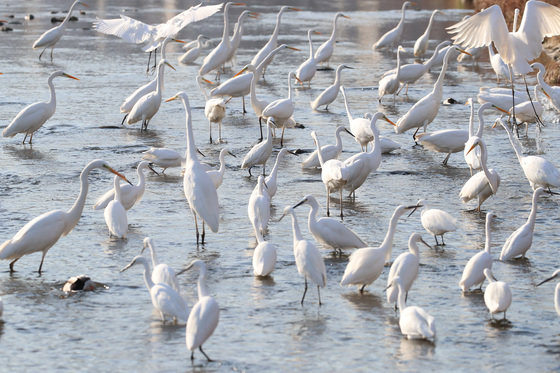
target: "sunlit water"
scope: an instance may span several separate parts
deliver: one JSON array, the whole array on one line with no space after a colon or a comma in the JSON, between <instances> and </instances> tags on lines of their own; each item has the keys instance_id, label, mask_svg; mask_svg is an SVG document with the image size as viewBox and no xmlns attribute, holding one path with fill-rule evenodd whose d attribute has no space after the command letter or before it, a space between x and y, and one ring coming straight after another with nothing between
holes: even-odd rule
<instances>
[{"instance_id":1,"label":"sunlit water","mask_svg":"<svg viewBox=\"0 0 560 373\"><path fill-rule=\"evenodd\" d=\"M183 325L162 325L145 288L140 267L118 273L140 251L143 237L153 237L160 259L178 269L198 258L208 262L209 287L222 308L219 326L204 349L216 362L207 364L197 352L194 368L202 371L269 370L375 371L383 369L407 371L505 369L550 371L560 369L558 319L553 306L553 283L536 289L534 285L557 268L558 234L558 197L545 197L540 200L535 236L528 260L517 263L494 262L494 275L510 284L514 295L506 327L493 327L481 294L462 295L457 284L466 261L484 246L484 215L468 212L475 204L462 205L457 193L470 175L461 153L452 155L447 168L440 165L444 157L412 146L411 132L397 136L387 124L378 124L383 135L402 143L402 149L384 158L380 167L357 192L355 201L345 198L345 223L372 245L381 243L394 207L424 198L458 218L459 231L446 235L446 246L435 250L421 248L421 269L407 302L424 308L436 318L438 336L435 344L404 340L392 305L386 303L384 289L388 269L363 295L338 285L348 259L323 250L329 281L321 294L324 305L319 308L314 287L309 290L304 307L299 306L304 284L294 265L290 219L278 220L284 206L297 203L307 192L315 195L324 206L324 189L319 172L302 172L299 164L305 155L286 157L281 166L268 237L279 248L277 265L271 279L259 280L252 276L251 257L255 241L245 208L256 179L240 168L241 159L258 137L257 121L251 111L243 116L239 99L231 100L222 130L228 147L238 158L230 158L220 193L220 234L208 233L206 246L196 247L193 220L182 190L180 170L168 169L166 177L149 174L144 199L128 213L130 229L127 241L109 239L102 212L91 210L94 200L113 184L109 173L92 172L88 200L78 226L47 253L43 276L36 276L41 254L24 257L16 265L17 272L10 276L7 262L1 262L0 291L5 307L0 333L2 371L28 371L36 369L83 371L179 371L191 369ZM34 137L34 146L20 144L22 137L0 140L0 242L10 238L31 218L55 208L69 209L79 191L78 173L91 159L102 158L136 182L135 169L143 151L152 146L164 146L183 151L185 144L183 107L178 102L164 103L144 134L137 125L121 127L120 102L148 78L144 72L147 56L122 40L97 33L89 28L95 17L115 18L126 8L126 15L153 23L162 22L189 5L172 1L138 8L143 2L96 2L70 26L55 51L54 65L30 48L35 38L50 26L51 10L67 8L68 2L5 2L0 3L0 18L13 14L21 21L26 13L34 13L36 20L13 26L14 32L0 34L1 71L0 124L4 126L27 104L48 98L47 76L59 68L81 80L56 79L57 112ZM372 52L369 46L401 17L396 5L378 1L328 3L305 1L295 3L304 10L283 15L280 40L303 51L283 51L275 58L257 92L268 99L287 96L287 73L308 57L307 28L314 26L324 34L314 37L316 46L330 34L333 14L340 9L353 19L339 19L340 36L331 65L350 64L357 69L342 71L353 115L382 110L395 121L433 87L439 67L411 87L408 96L377 106L377 83L383 72L397 65L392 52ZM484 136L489 146L488 166L497 170L503 179L497 196L484 203L485 210L496 212L492 249L495 258L507 236L527 219L532 193L503 130L490 128L495 114L488 114ZM335 126L348 124L341 96L330 107L330 112L312 112L308 103L333 81L334 71L318 71L309 89L295 91L297 121L306 128L286 130L285 147L312 151L311 129L317 131L323 143L332 143ZM204 102L194 80L199 66L178 66L179 45L169 47L169 58L178 71L166 71L165 98L185 89L190 96L196 144L212 163L222 146L208 144L208 126L203 113ZM446 78L444 96L464 102L483 85L495 85L495 76L485 56L477 66L452 64ZM246 64L272 31L280 3L270 0L250 8L262 13L260 20L246 20L246 34L238 52L236 68L225 75L229 76ZM469 108L463 105L443 106L429 129L467 128ZM412 62L410 50L427 23L431 10L408 11L405 33L406 62ZM84 272L108 288L67 297L61 290L65 279ZM560 135L553 111L546 111L542 140L544 157L560 165L555 139ZM428 242L434 241L421 227L418 213L398 224L392 259L406 249L409 234L420 231ZM222 14L187 28L179 37L190 40L202 32L218 41L221 34ZM461 19L469 10L448 10L436 19L432 39L444 39L443 27ZM179 281L190 306L196 301L196 273L186 273ZM522 140L526 153L536 152L534 126ZM359 151L359 146L345 134L343 159ZM300 225L308 239L306 207L297 209ZM429 7L455 7L459 2L429 4ZM230 19L236 19L241 9L234 7ZM337 198L332 209L338 211Z\"/></svg>"}]
</instances>

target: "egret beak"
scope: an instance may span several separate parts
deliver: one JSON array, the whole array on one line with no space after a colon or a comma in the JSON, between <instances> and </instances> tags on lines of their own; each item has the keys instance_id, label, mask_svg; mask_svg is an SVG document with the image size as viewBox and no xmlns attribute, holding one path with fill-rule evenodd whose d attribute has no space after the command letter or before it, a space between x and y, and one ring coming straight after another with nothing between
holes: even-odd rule
<instances>
[{"instance_id":1,"label":"egret beak","mask_svg":"<svg viewBox=\"0 0 560 373\"><path fill-rule=\"evenodd\" d=\"M473 144L466 154L468 155L478 144Z\"/></svg>"},{"instance_id":2,"label":"egret beak","mask_svg":"<svg viewBox=\"0 0 560 373\"><path fill-rule=\"evenodd\" d=\"M313 34L320 35L321 35L321 32L317 31L313 31Z\"/></svg>"},{"instance_id":3,"label":"egret beak","mask_svg":"<svg viewBox=\"0 0 560 373\"><path fill-rule=\"evenodd\" d=\"M294 11L302 11L302 9L293 7L289 7L288 9Z\"/></svg>"},{"instance_id":4,"label":"egret beak","mask_svg":"<svg viewBox=\"0 0 560 373\"><path fill-rule=\"evenodd\" d=\"M215 85L215 83L205 78L201 77L201 80L210 85Z\"/></svg>"},{"instance_id":5,"label":"egret beak","mask_svg":"<svg viewBox=\"0 0 560 373\"><path fill-rule=\"evenodd\" d=\"M347 19L351 19L352 18L343 14L340 15L340 16Z\"/></svg>"},{"instance_id":6,"label":"egret beak","mask_svg":"<svg viewBox=\"0 0 560 373\"><path fill-rule=\"evenodd\" d=\"M287 150L288 153L293 155L298 156L298 154L297 153L293 151Z\"/></svg>"},{"instance_id":7,"label":"egret beak","mask_svg":"<svg viewBox=\"0 0 560 373\"><path fill-rule=\"evenodd\" d=\"M420 239L420 243L421 242L426 246L431 249L433 249L433 247L427 243L422 239Z\"/></svg>"},{"instance_id":8,"label":"egret beak","mask_svg":"<svg viewBox=\"0 0 560 373\"><path fill-rule=\"evenodd\" d=\"M164 63L169 66L171 68L176 71L176 70L170 63L166 62Z\"/></svg>"},{"instance_id":9,"label":"egret beak","mask_svg":"<svg viewBox=\"0 0 560 373\"><path fill-rule=\"evenodd\" d=\"M64 73L63 74L64 76L75 80L79 80L79 79L71 75Z\"/></svg>"},{"instance_id":10,"label":"egret beak","mask_svg":"<svg viewBox=\"0 0 560 373\"><path fill-rule=\"evenodd\" d=\"M180 43L187 43L184 41L179 39L175 39L173 38L170 40Z\"/></svg>"},{"instance_id":11,"label":"egret beak","mask_svg":"<svg viewBox=\"0 0 560 373\"><path fill-rule=\"evenodd\" d=\"M153 167L153 163L149 163L148 166L149 169L157 175L159 176L160 174L156 171L155 170Z\"/></svg>"},{"instance_id":12,"label":"egret beak","mask_svg":"<svg viewBox=\"0 0 560 373\"><path fill-rule=\"evenodd\" d=\"M193 267L193 264L192 263L185 268L176 273L176 276L181 274L189 270Z\"/></svg>"},{"instance_id":13,"label":"egret beak","mask_svg":"<svg viewBox=\"0 0 560 373\"><path fill-rule=\"evenodd\" d=\"M235 158L237 158L237 156L232 153L232 152L228 150L227 153L228 154L234 157Z\"/></svg>"},{"instance_id":14,"label":"egret beak","mask_svg":"<svg viewBox=\"0 0 560 373\"><path fill-rule=\"evenodd\" d=\"M198 152L201 156L206 157L205 154L204 154L197 148L196 147L197 154Z\"/></svg>"},{"instance_id":15,"label":"egret beak","mask_svg":"<svg viewBox=\"0 0 560 373\"><path fill-rule=\"evenodd\" d=\"M413 6L417 6L417 3L415 2L411 2L412 7Z\"/></svg>"},{"instance_id":16,"label":"egret beak","mask_svg":"<svg viewBox=\"0 0 560 373\"><path fill-rule=\"evenodd\" d=\"M410 217L419 207L423 207L423 205L415 205L406 207L408 209L412 209L412 210L407 217Z\"/></svg>"},{"instance_id":17,"label":"egret beak","mask_svg":"<svg viewBox=\"0 0 560 373\"><path fill-rule=\"evenodd\" d=\"M246 71L247 71L247 66L246 66L237 73L232 77L236 77L240 75Z\"/></svg>"},{"instance_id":18,"label":"egret beak","mask_svg":"<svg viewBox=\"0 0 560 373\"><path fill-rule=\"evenodd\" d=\"M127 182L131 185L133 185L124 175L118 172L109 166L107 165L102 166L107 169L110 172L116 175L121 178Z\"/></svg>"},{"instance_id":19,"label":"egret beak","mask_svg":"<svg viewBox=\"0 0 560 373\"><path fill-rule=\"evenodd\" d=\"M384 291L386 291L394 285L392 283L390 284L385 288L384 287Z\"/></svg>"},{"instance_id":20,"label":"egret beak","mask_svg":"<svg viewBox=\"0 0 560 373\"><path fill-rule=\"evenodd\" d=\"M251 12L247 15L251 18L258 18L260 15L260 13L256 12Z\"/></svg>"},{"instance_id":21,"label":"egret beak","mask_svg":"<svg viewBox=\"0 0 560 373\"><path fill-rule=\"evenodd\" d=\"M492 105L492 107L494 107L496 109L509 115L510 113L510 112L499 107L495 105Z\"/></svg>"},{"instance_id":22,"label":"egret beak","mask_svg":"<svg viewBox=\"0 0 560 373\"><path fill-rule=\"evenodd\" d=\"M466 54L472 57L472 54L468 52L467 51L462 49L458 47L456 47L456 51L457 50L462 53L465 54Z\"/></svg>"},{"instance_id":23,"label":"egret beak","mask_svg":"<svg viewBox=\"0 0 560 373\"><path fill-rule=\"evenodd\" d=\"M306 202L308 200L304 199L302 200L292 207L293 208L295 209L296 208L299 206L300 206Z\"/></svg>"},{"instance_id":24,"label":"egret beak","mask_svg":"<svg viewBox=\"0 0 560 373\"><path fill-rule=\"evenodd\" d=\"M231 5L236 6L246 6L246 3L234 3Z\"/></svg>"},{"instance_id":25,"label":"egret beak","mask_svg":"<svg viewBox=\"0 0 560 373\"><path fill-rule=\"evenodd\" d=\"M85 3L83 2L80 2L80 4L87 8L91 8Z\"/></svg>"},{"instance_id":26,"label":"egret beak","mask_svg":"<svg viewBox=\"0 0 560 373\"><path fill-rule=\"evenodd\" d=\"M544 95L550 99L552 99L546 91L541 87L541 91L545 94Z\"/></svg>"},{"instance_id":27,"label":"egret beak","mask_svg":"<svg viewBox=\"0 0 560 373\"><path fill-rule=\"evenodd\" d=\"M557 276L558 275L554 275L544 280L535 286L537 286L537 287L556 278Z\"/></svg>"},{"instance_id":28,"label":"egret beak","mask_svg":"<svg viewBox=\"0 0 560 373\"><path fill-rule=\"evenodd\" d=\"M233 98L233 96L231 97L224 102L224 104L228 104Z\"/></svg>"},{"instance_id":29,"label":"egret beak","mask_svg":"<svg viewBox=\"0 0 560 373\"><path fill-rule=\"evenodd\" d=\"M343 65L344 68L352 69L356 69L354 67L347 65Z\"/></svg>"},{"instance_id":30,"label":"egret beak","mask_svg":"<svg viewBox=\"0 0 560 373\"><path fill-rule=\"evenodd\" d=\"M294 47L286 46L286 48L297 51L301 51L302 50Z\"/></svg>"},{"instance_id":31,"label":"egret beak","mask_svg":"<svg viewBox=\"0 0 560 373\"><path fill-rule=\"evenodd\" d=\"M126 266L120 270L120 272L124 272L125 271L131 267L136 263L136 260L134 260Z\"/></svg>"},{"instance_id":32,"label":"egret beak","mask_svg":"<svg viewBox=\"0 0 560 373\"><path fill-rule=\"evenodd\" d=\"M300 84L304 84L303 83L298 77L294 75L294 77Z\"/></svg>"},{"instance_id":33,"label":"egret beak","mask_svg":"<svg viewBox=\"0 0 560 373\"><path fill-rule=\"evenodd\" d=\"M169 98L165 100L165 102L169 102L177 99L179 97L176 95L174 96Z\"/></svg>"},{"instance_id":34,"label":"egret beak","mask_svg":"<svg viewBox=\"0 0 560 373\"><path fill-rule=\"evenodd\" d=\"M394 126L397 126L395 123L385 116L383 118L381 118Z\"/></svg>"}]
</instances>

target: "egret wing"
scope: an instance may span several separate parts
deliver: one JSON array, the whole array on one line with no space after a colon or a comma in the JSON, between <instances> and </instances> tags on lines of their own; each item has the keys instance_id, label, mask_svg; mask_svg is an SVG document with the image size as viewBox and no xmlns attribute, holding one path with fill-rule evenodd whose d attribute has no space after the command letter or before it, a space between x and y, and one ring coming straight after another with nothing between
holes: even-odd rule
<instances>
[{"instance_id":1,"label":"egret wing","mask_svg":"<svg viewBox=\"0 0 560 373\"><path fill-rule=\"evenodd\" d=\"M449 34L456 34L451 37L455 44L459 44L466 48L488 46L493 40L501 56L503 50L507 50L509 32L504 18L501 9L498 5L494 5L474 15L447 28Z\"/></svg>"},{"instance_id":2,"label":"egret wing","mask_svg":"<svg viewBox=\"0 0 560 373\"><path fill-rule=\"evenodd\" d=\"M530 60L538 57L542 49L542 42L544 38L560 34L560 8L540 1L528 1L525 6L524 13L517 33L525 36L527 46L520 51L516 51L526 54L526 60Z\"/></svg>"},{"instance_id":3,"label":"egret wing","mask_svg":"<svg viewBox=\"0 0 560 373\"><path fill-rule=\"evenodd\" d=\"M110 35L116 36L126 41L137 44L146 42L156 31L156 26L152 26L121 14L120 19L97 19L93 23L93 28L99 32Z\"/></svg>"}]
</instances>

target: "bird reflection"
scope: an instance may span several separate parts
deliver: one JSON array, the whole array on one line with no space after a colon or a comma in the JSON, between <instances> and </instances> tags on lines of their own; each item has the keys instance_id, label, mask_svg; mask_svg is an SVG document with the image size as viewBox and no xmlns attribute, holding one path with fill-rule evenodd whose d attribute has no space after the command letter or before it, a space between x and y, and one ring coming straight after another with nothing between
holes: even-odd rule
<instances>
[{"instance_id":1,"label":"bird reflection","mask_svg":"<svg viewBox=\"0 0 560 373\"><path fill-rule=\"evenodd\" d=\"M315 310L312 311L304 309L303 312L303 319L298 320L293 323L291 333L292 338L297 341L300 341L318 336L323 334L327 329L326 321L319 311ZM298 313L297 317L302 318Z\"/></svg>"},{"instance_id":2,"label":"bird reflection","mask_svg":"<svg viewBox=\"0 0 560 373\"><path fill-rule=\"evenodd\" d=\"M435 344L427 340L421 339L414 339L410 340L402 337L398 354L401 360L409 361L413 360L422 359L430 359L434 356L435 350Z\"/></svg>"},{"instance_id":3,"label":"bird reflection","mask_svg":"<svg viewBox=\"0 0 560 373\"><path fill-rule=\"evenodd\" d=\"M354 308L361 311L365 311L370 310L376 308L383 308L383 301L381 297L377 295L365 291L364 293L355 292L351 292L342 294L343 297L347 299Z\"/></svg>"},{"instance_id":4,"label":"bird reflection","mask_svg":"<svg viewBox=\"0 0 560 373\"><path fill-rule=\"evenodd\" d=\"M32 145L25 144L21 146L17 146L7 145L4 148L8 154L16 158L23 160L40 160L45 157L43 153L38 150L34 150Z\"/></svg>"}]
</instances>

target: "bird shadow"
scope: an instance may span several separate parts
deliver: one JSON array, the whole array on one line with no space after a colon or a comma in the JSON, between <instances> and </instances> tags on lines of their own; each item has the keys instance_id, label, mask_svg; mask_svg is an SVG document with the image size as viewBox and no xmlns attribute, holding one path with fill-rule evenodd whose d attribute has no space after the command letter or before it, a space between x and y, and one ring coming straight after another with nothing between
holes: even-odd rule
<instances>
[{"instance_id":1,"label":"bird shadow","mask_svg":"<svg viewBox=\"0 0 560 373\"><path fill-rule=\"evenodd\" d=\"M402 360L416 360L420 358L424 359L426 358L430 358L434 355L435 349L435 344L431 341L423 339L408 339L403 336L399 349L399 355Z\"/></svg>"},{"instance_id":2,"label":"bird shadow","mask_svg":"<svg viewBox=\"0 0 560 373\"><path fill-rule=\"evenodd\" d=\"M341 295L348 301L349 301L354 308L361 311L366 311L377 308L383 308L383 301L380 296L370 293L366 290L362 293L358 292L354 292L344 293Z\"/></svg>"},{"instance_id":3,"label":"bird shadow","mask_svg":"<svg viewBox=\"0 0 560 373\"><path fill-rule=\"evenodd\" d=\"M510 321L506 319L496 319L492 318L488 321L487 325L493 328L500 330L508 330L512 328L514 324Z\"/></svg>"},{"instance_id":4,"label":"bird shadow","mask_svg":"<svg viewBox=\"0 0 560 373\"><path fill-rule=\"evenodd\" d=\"M23 144L23 147L17 147L13 145L8 145L4 147L7 153L16 158L23 160L39 160L45 158L44 154L38 150L34 150L32 145Z\"/></svg>"}]
</instances>

